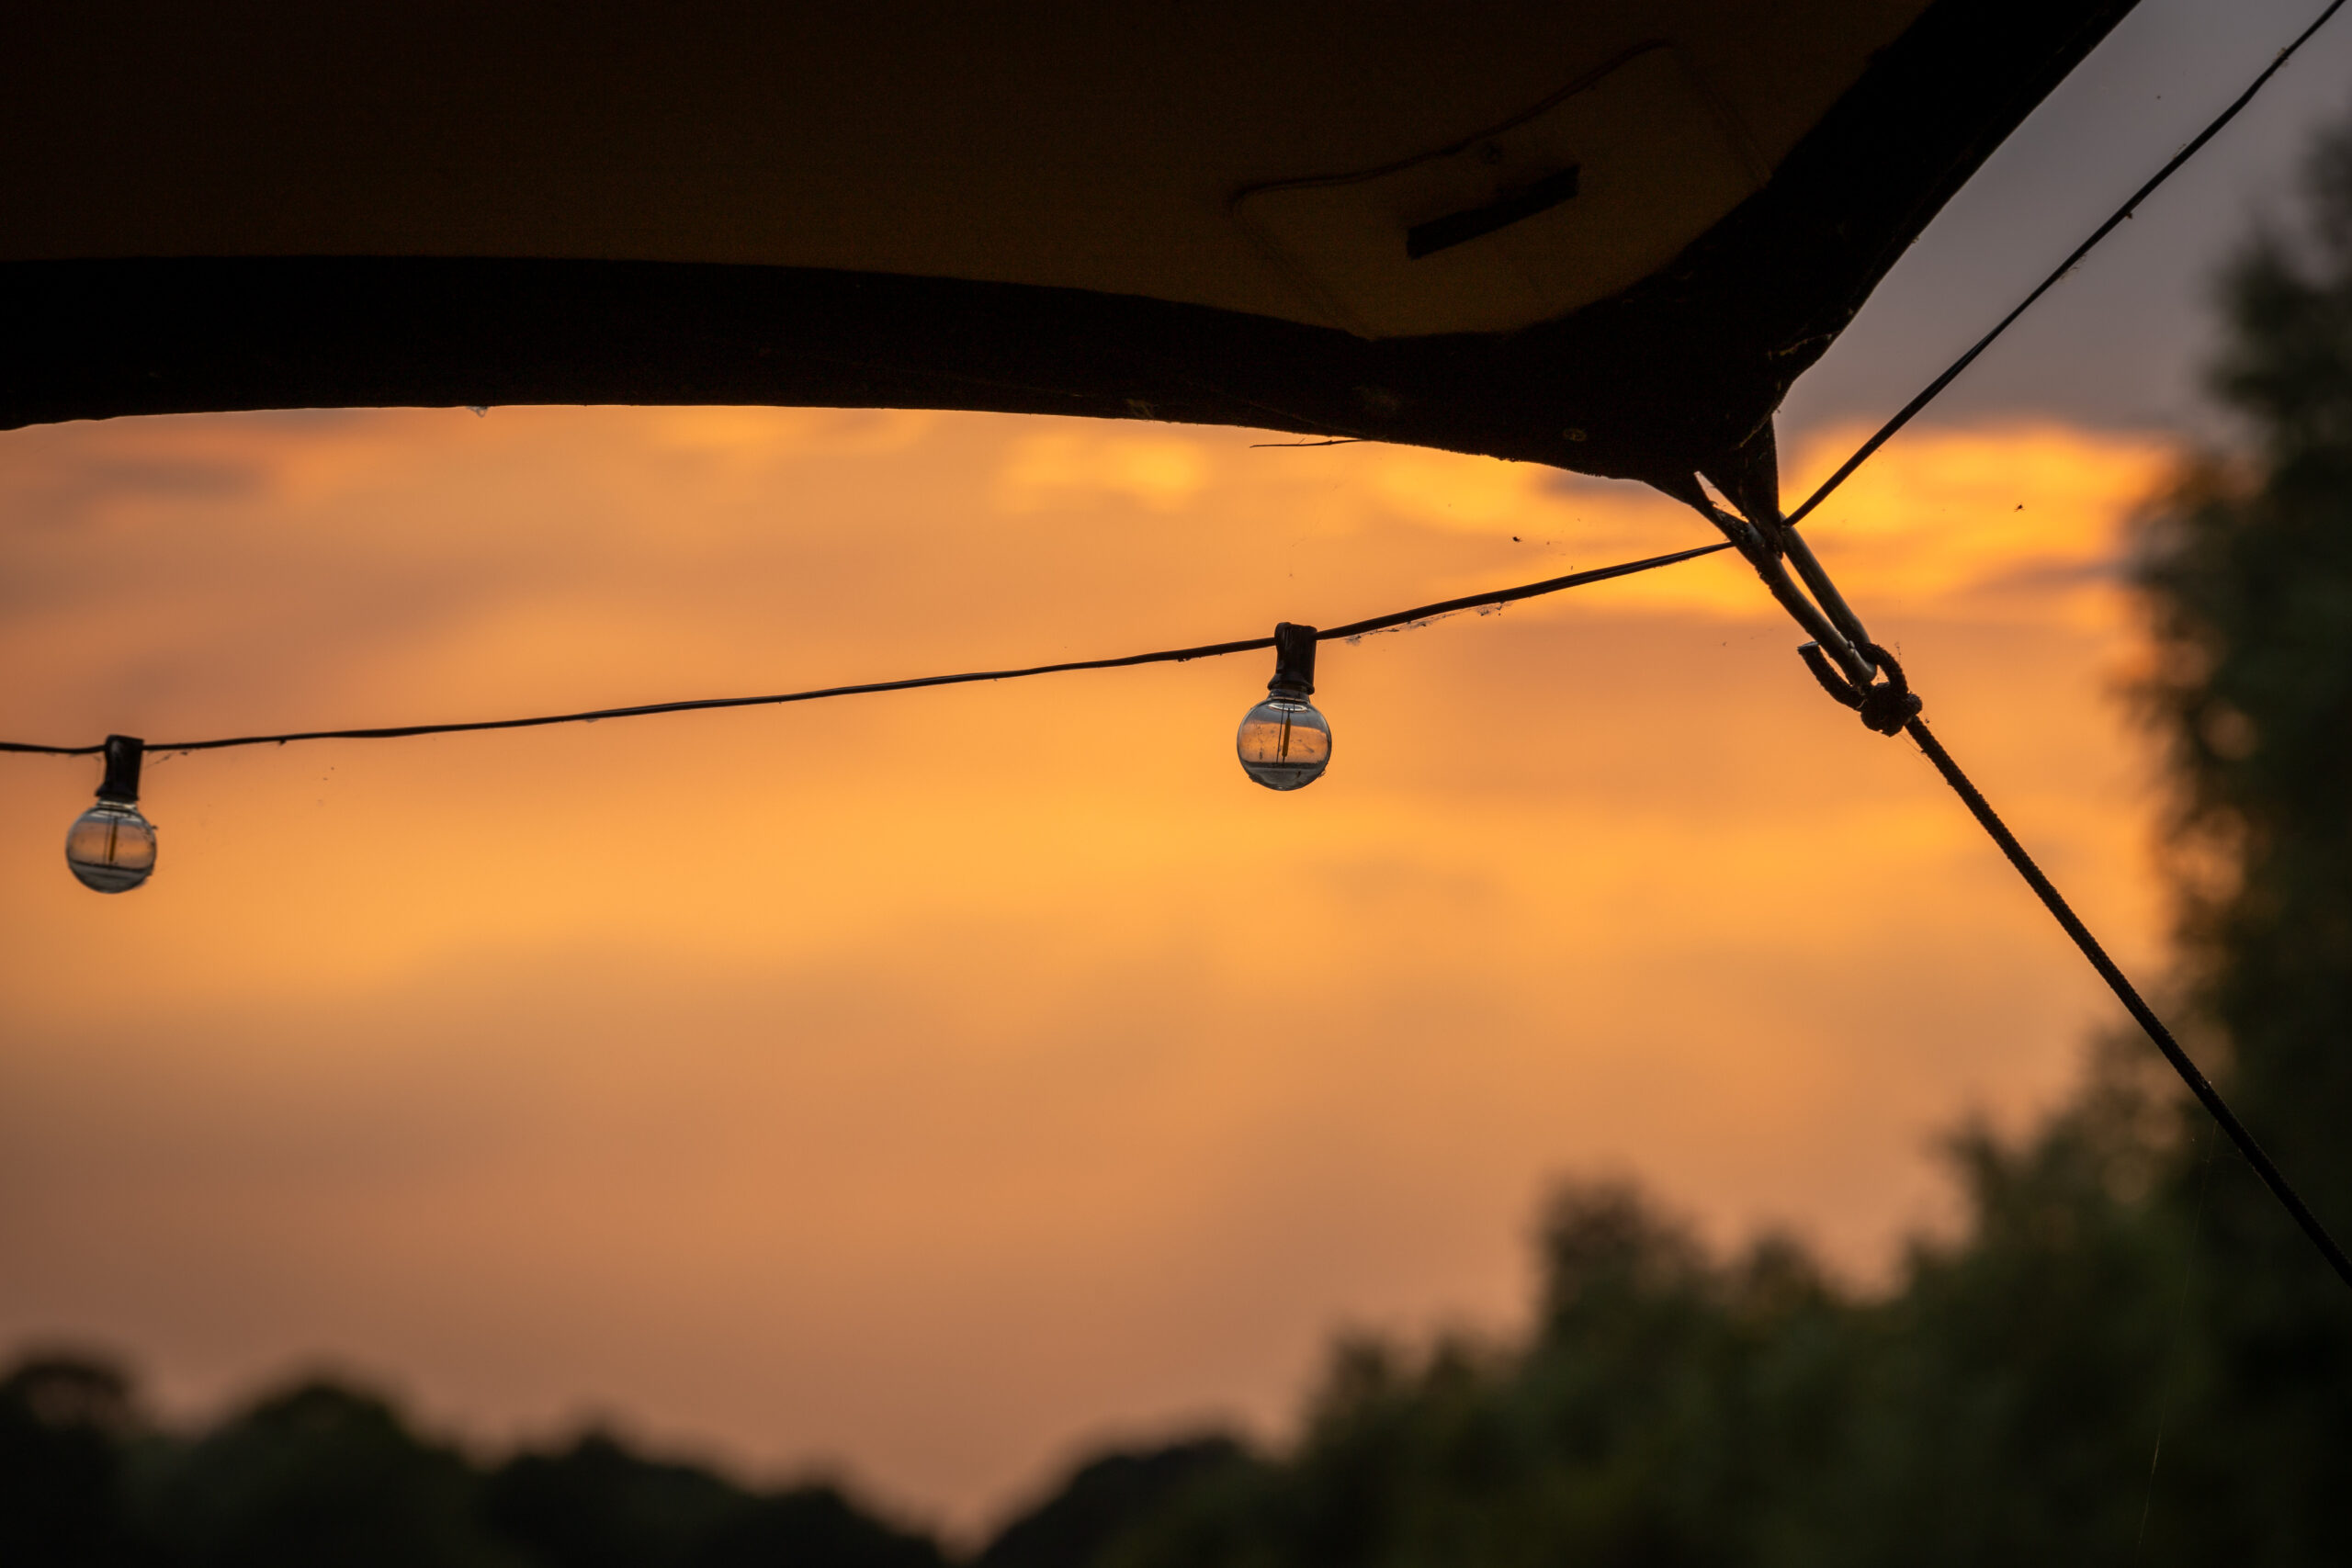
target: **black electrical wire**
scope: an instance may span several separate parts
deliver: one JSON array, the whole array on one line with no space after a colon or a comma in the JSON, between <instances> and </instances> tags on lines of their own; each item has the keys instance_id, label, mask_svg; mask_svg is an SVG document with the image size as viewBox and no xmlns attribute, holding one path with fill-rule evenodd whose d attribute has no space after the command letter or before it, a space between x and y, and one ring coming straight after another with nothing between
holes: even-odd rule
<instances>
[{"instance_id":1,"label":"black electrical wire","mask_svg":"<svg viewBox=\"0 0 2352 1568\"><path fill-rule=\"evenodd\" d=\"M145 744L148 752L184 752L322 739L386 739L455 733L526 728L701 710L775 705L830 698L1204 659L1273 648L1272 636L1180 649L1020 668L927 676L752 696L696 699L514 718L394 727L294 732ZM1507 589L1440 602L1317 631L1317 641L1353 637L1462 610L1500 605L1668 566L1732 547L1721 543L1578 572ZM0 752L87 756L102 752L105 745L62 746L0 741Z\"/></svg>"},{"instance_id":2,"label":"black electrical wire","mask_svg":"<svg viewBox=\"0 0 2352 1568\"><path fill-rule=\"evenodd\" d=\"M1854 452L1842 466L1784 520L1788 526L1801 522L1864 462L1932 401L2027 310L2078 265L2107 236L2131 217L2138 207L2233 120L2301 47L2341 9L2346 0L2331 0L2319 16L2277 54L2239 96L2156 172L2001 320Z\"/></svg>"}]
</instances>

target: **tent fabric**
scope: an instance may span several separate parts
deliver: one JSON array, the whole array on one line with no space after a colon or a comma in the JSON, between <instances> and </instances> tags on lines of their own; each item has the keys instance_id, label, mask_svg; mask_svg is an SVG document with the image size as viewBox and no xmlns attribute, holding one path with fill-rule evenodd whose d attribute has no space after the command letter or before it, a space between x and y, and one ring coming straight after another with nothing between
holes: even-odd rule
<instances>
[{"instance_id":1,"label":"tent fabric","mask_svg":"<svg viewBox=\"0 0 2352 1568\"><path fill-rule=\"evenodd\" d=\"M1169 420L1409 442L1674 484L1746 444L1950 195L2129 7L2130 0L1563 0L1548 4L1017 6L311 7L246 5L25 9L0 24L2 425L127 414L284 407L616 402L914 406Z\"/></svg>"}]
</instances>

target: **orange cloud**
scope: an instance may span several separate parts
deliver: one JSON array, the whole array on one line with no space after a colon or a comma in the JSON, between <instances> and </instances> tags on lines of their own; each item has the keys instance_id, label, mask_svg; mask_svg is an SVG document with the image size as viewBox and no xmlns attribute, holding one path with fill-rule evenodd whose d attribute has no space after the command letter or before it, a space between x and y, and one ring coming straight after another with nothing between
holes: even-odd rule
<instances>
[{"instance_id":1,"label":"orange cloud","mask_svg":"<svg viewBox=\"0 0 2352 1568\"><path fill-rule=\"evenodd\" d=\"M1719 1228L1792 1222L1861 1269L1939 1201L1922 1139L1971 1103L2014 1118L2059 1091L2101 999L1924 765L1820 698L1751 577L1720 558L1323 652L1319 696L1339 738L1330 775L1296 797L1254 789L1231 760L1231 728L1270 672L1257 659L537 732L158 758L147 791L164 856L150 888L98 899L56 863L94 774L83 762L0 760L0 1336L69 1331L119 1339L194 1401L313 1353L398 1372L431 1411L497 1433L601 1405L771 1468L832 1452L890 1492L968 1520L1087 1432L1222 1412L1278 1424L1338 1322L1509 1321L1525 1293L1520 1228L1557 1171L1631 1167ZM1248 434L831 411L495 409L123 422L13 433L4 441L0 734L66 740L479 716L1082 657L1323 623L1702 541L1700 521L1646 493L1500 463L1372 446L1252 449ZM2122 638L2106 565L2163 453L2143 440L2042 427L1906 434L1807 529L1883 639L1899 639L1936 722L2115 946L2144 967L2157 951L2140 761L2100 694ZM1848 434L1796 443L1793 479L1825 471Z\"/></svg>"}]
</instances>

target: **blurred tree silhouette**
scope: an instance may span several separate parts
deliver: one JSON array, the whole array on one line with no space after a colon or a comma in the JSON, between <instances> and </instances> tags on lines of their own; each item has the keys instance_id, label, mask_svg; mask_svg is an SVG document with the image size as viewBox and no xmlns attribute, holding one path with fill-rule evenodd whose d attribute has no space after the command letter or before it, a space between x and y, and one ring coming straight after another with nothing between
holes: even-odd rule
<instances>
[{"instance_id":1,"label":"blurred tree silhouette","mask_svg":"<svg viewBox=\"0 0 2352 1568\"><path fill-rule=\"evenodd\" d=\"M2169 747L2183 864L2184 947L2200 1008L2230 1051L2229 1089L2244 1115L2341 1238L2352 1219L2352 1145L2342 1126L2352 1095L2352 126L2323 138L2309 163L2307 220L2296 231L2260 232L2229 276L2224 300L2233 332L2213 384L2247 429L2245 456L2196 462L2150 531L2144 577L2161 657L2143 695ZM2200 1427L2182 1429L2180 1461L2207 1500L2194 1522L2203 1551L2251 1562L2352 1562L2352 1340L2341 1286L2299 1258L2301 1239L2235 1160L2216 1164L2197 1276L2201 1348L2213 1359L2199 1389Z\"/></svg>"},{"instance_id":2,"label":"blurred tree silhouette","mask_svg":"<svg viewBox=\"0 0 2352 1568\"><path fill-rule=\"evenodd\" d=\"M124 1451L138 1425L127 1379L103 1362L66 1356L36 1355L24 1359L0 1384L0 1563L93 1562L112 1560L123 1551L120 1498Z\"/></svg>"},{"instance_id":3,"label":"blurred tree silhouette","mask_svg":"<svg viewBox=\"0 0 2352 1568\"><path fill-rule=\"evenodd\" d=\"M1238 1443L1221 1435L1176 1444L1152 1451L1106 1453L1080 1466L1046 1501L1003 1528L976 1558L973 1568L1085 1568L1138 1520L1155 1515L1170 1498L1189 1492L1210 1481L1254 1472L1255 1465Z\"/></svg>"},{"instance_id":4,"label":"blurred tree silhouette","mask_svg":"<svg viewBox=\"0 0 2352 1568\"><path fill-rule=\"evenodd\" d=\"M783 1564L806 1564L812 1568L941 1568L944 1559L936 1542L929 1537L896 1529L864 1513L832 1486L817 1485L763 1498L699 1543L689 1560L690 1568L772 1568Z\"/></svg>"},{"instance_id":5,"label":"blurred tree silhouette","mask_svg":"<svg viewBox=\"0 0 2352 1568\"><path fill-rule=\"evenodd\" d=\"M140 1418L124 1376L101 1360L47 1355L25 1361L0 1384L0 1563L8 1568L943 1568L941 1551L930 1537L886 1524L829 1484L760 1494L699 1467L645 1459L605 1435L589 1433L560 1451L521 1453L487 1471L458 1450L416 1435L385 1399L353 1388L312 1381L266 1397L209 1431L186 1438L159 1431Z\"/></svg>"},{"instance_id":6,"label":"blurred tree silhouette","mask_svg":"<svg viewBox=\"0 0 2352 1568\"><path fill-rule=\"evenodd\" d=\"M1544 1299L1525 1344L1340 1345L1296 1446L1269 1459L1222 1437L1093 1460L982 1550L973 1568L1729 1568L2227 1562L2269 1568L2352 1563L2352 1301L2137 1039L2103 1044L2075 1100L2019 1145L1966 1129L1951 1144L1968 1217L1955 1239L1915 1244L1892 1291L1869 1298L1835 1287L1794 1244L1769 1237L1724 1260L1623 1187L1574 1186L1557 1195L1543 1229ZM2352 1223L2352 129L2314 152L2306 222L2257 235L2226 278L2229 343L2214 388L2246 427L2242 454L2195 457L2146 527L2138 565L2158 657L2139 698L2172 763L2186 1007L2218 1077L2325 1218ZM383 1399L321 1382L289 1389L193 1438L144 1423L123 1378L102 1363L53 1355L27 1360L0 1383L0 1563L171 1567L942 1568L935 1541L877 1518L829 1485L759 1494L702 1469L649 1460L600 1435L485 1468L413 1432Z\"/></svg>"},{"instance_id":7,"label":"blurred tree silhouette","mask_svg":"<svg viewBox=\"0 0 2352 1568\"><path fill-rule=\"evenodd\" d=\"M493 1533L518 1545L537 1563L560 1568L683 1568L698 1544L744 1514L754 1503L750 1495L707 1471L688 1465L654 1461L632 1453L608 1435L592 1432L560 1452L518 1454L491 1474L483 1494L482 1518Z\"/></svg>"},{"instance_id":8,"label":"blurred tree silhouette","mask_svg":"<svg viewBox=\"0 0 2352 1568\"><path fill-rule=\"evenodd\" d=\"M437 1562L463 1568L507 1562L474 1527L472 1514L480 1480L461 1454L416 1438L385 1400L324 1382L307 1382L265 1400L191 1443L147 1452L130 1469L130 1531L138 1548L163 1561L210 1568L329 1562L361 1568Z\"/></svg>"}]
</instances>

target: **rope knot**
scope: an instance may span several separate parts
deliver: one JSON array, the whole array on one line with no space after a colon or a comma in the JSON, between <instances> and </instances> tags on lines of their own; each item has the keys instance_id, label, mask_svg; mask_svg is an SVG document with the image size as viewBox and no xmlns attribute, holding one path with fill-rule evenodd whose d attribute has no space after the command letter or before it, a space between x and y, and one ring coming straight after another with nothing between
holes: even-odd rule
<instances>
[{"instance_id":1,"label":"rope knot","mask_svg":"<svg viewBox=\"0 0 2352 1568\"><path fill-rule=\"evenodd\" d=\"M1889 738L1902 732L1907 723L1922 712L1924 704L1908 687L1907 679L1898 662L1882 646L1872 643L1863 645L1864 650L1887 677L1861 687L1839 671L1816 642L1808 642L1798 649L1801 656L1824 690L1842 705L1857 711L1866 728Z\"/></svg>"}]
</instances>

